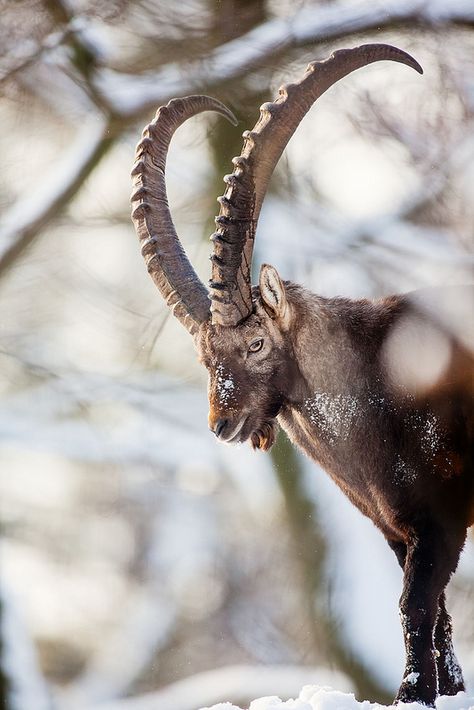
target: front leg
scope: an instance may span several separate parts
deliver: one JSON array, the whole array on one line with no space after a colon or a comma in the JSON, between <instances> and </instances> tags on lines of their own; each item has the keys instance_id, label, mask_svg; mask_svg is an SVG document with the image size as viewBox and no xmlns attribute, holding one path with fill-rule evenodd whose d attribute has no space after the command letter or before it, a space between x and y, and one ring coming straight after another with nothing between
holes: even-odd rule
<instances>
[{"instance_id":1,"label":"front leg","mask_svg":"<svg viewBox=\"0 0 474 710\"><path fill-rule=\"evenodd\" d=\"M438 602L451 575L457 565L462 542L439 527L432 524L423 526L408 544L404 570L404 585L400 603L400 609L406 653L406 665L402 683L397 695L397 701L409 702L420 702L433 708L438 689L438 677L434 636L435 627L438 617Z\"/></svg>"},{"instance_id":2,"label":"front leg","mask_svg":"<svg viewBox=\"0 0 474 710\"><path fill-rule=\"evenodd\" d=\"M446 607L444 590L438 599L438 613L434 635L435 654L437 671L438 689L439 695L455 695L459 692L465 690L465 686L462 671L455 653L452 640L452 623ZM388 543L394 552L401 567L404 571L407 552L407 548L404 542L388 540Z\"/></svg>"}]
</instances>

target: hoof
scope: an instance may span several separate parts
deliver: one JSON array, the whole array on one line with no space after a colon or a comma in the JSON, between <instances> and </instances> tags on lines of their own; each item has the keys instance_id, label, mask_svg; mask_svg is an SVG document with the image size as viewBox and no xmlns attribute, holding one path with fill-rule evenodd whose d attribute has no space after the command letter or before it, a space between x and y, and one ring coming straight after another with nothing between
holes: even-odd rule
<instances>
[{"instance_id":1,"label":"hoof","mask_svg":"<svg viewBox=\"0 0 474 710\"><path fill-rule=\"evenodd\" d=\"M426 682L420 679L420 673L411 672L405 676L395 699L395 704L400 702L407 703L418 703L430 708L435 708L436 689L433 683L433 687L427 686Z\"/></svg>"}]
</instances>

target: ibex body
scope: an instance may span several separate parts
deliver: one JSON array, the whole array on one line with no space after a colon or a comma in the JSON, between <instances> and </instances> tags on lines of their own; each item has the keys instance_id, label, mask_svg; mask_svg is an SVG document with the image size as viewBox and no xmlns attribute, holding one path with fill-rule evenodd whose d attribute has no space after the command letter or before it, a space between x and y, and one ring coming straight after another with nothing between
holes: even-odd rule
<instances>
[{"instance_id":1,"label":"ibex body","mask_svg":"<svg viewBox=\"0 0 474 710\"><path fill-rule=\"evenodd\" d=\"M438 294L429 291L375 301L321 298L295 284L283 282L273 266L262 266L258 287L250 288L250 264L257 219L271 173L289 138L314 100L338 79L353 70L378 59L394 59L421 70L410 56L388 45L367 45L337 53L325 62L312 65L299 83L283 88L275 103L263 105L260 119L252 132L246 132L243 154L234 160L235 171L224 179L228 185L216 224L209 306L207 289L201 284L180 247L167 206L164 179L166 153L172 133L183 120L201 110L214 109L230 117L224 106L204 96L172 101L147 128L137 153L133 215L150 273L177 316L194 337L200 359L209 371L209 426L223 442L251 442L254 447L267 450L274 441L277 421L296 445L325 469L349 498L382 531L405 573L400 608L406 648L406 668L397 699L432 705L437 694L454 694L464 688L462 673L452 647L450 618L445 607L444 588L456 567L468 528L474 521L474 464L473 358L469 348L459 342L433 310ZM443 364L432 377L417 379L410 365L413 332L425 333L424 348L443 343ZM464 288L461 299L474 301L474 289ZM448 289L441 297L459 299L460 292Z\"/></svg>"}]
</instances>

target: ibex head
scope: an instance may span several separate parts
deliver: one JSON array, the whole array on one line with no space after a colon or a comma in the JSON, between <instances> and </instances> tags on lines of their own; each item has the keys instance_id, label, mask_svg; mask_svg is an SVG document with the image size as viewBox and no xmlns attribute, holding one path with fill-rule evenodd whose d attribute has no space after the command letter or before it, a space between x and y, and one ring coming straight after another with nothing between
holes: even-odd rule
<instances>
[{"instance_id":1,"label":"ibex head","mask_svg":"<svg viewBox=\"0 0 474 710\"><path fill-rule=\"evenodd\" d=\"M222 441L239 442L250 440L253 447L267 450L273 444L276 431L275 419L295 380L294 371L296 364L292 352L292 342L288 335L292 319L284 285L275 269L268 265L263 265L260 272L259 287L252 290L252 312L236 326L228 327L210 322L201 326L196 341L199 358L209 371L209 427Z\"/></svg>"},{"instance_id":2,"label":"ibex head","mask_svg":"<svg viewBox=\"0 0 474 710\"><path fill-rule=\"evenodd\" d=\"M220 199L220 213L216 220L217 229L213 235L212 272L208 290L200 280L188 260L180 243L168 207L165 183L165 164L169 144L174 131L188 118L202 111L215 110L235 122L231 112L219 102L206 96L193 96L173 100L159 109L154 120L144 130L142 139L138 145L133 173L132 215L149 272L172 311L194 338L200 359L209 371L210 428L224 441L243 441L249 439L254 447L268 449L274 441L276 416L286 397L296 363L292 357L290 332L294 319L284 283L273 267L265 265L261 269L258 288L251 287L251 262L257 221L271 175L285 147L302 119L317 98L338 80L357 69L378 60L391 60L404 63L422 73L421 67L410 55L392 46L380 44L368 44L354 49L337 51L325 61L311 63L301 81L281 87L276 101L261 106L259 119L253 130L244 132L244 143L241 155L233 159L234 171L223 178L228 187Z\"/></svg>"}]
</instances>

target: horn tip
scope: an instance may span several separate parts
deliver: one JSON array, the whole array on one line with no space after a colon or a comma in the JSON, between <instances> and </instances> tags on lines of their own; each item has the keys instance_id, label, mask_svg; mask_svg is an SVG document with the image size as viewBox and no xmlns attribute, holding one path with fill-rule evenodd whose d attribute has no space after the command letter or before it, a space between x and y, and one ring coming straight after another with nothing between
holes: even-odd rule
<instances>
[{"instance_id":1,"label":"horn tip","mask_svg":"<svg viewBox=\"0 0 474 710\"><path fill-rule=\"evenodd\" d=\"M389 44L379 43L362 45L354 50L357 51L362 51L368 54L372 54L376 57L390 59L404 64L412 68L420 74L424 74L423 69L417 60L409 53L399 48Z\"/></svg>"}]
</instances>

